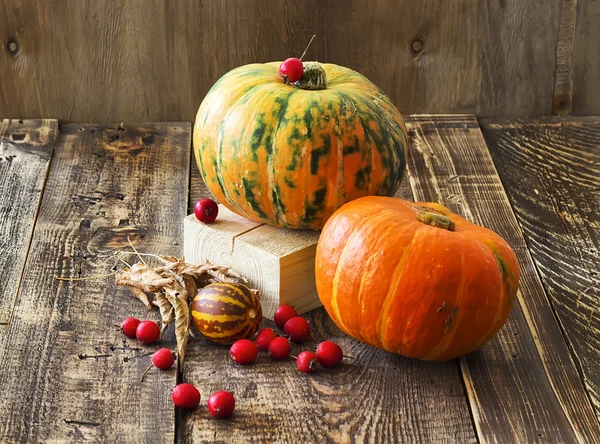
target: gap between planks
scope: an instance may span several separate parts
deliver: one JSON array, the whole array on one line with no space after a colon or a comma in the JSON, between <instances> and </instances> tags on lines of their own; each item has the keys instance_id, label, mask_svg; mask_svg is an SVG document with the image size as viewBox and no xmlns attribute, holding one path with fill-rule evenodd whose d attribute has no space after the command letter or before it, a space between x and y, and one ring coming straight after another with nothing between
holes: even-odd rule
<instances>
[{"instance_id":1,"label":"gap between planks","mask_svg":"<svg viewBox=\"0 0 600 444\"><path fill-rule=\"evenodd\" d=\"M36 175L43 174L42 183L37 185L41 188L37 191L34 183L25 183L29 187L33 187L32 195L37 195L29 230L24 251L16 253L20 255L18 263L12 262L8 267L21 266L14 284L12 302L6 309L6 318L2 320L2 310L0 310L0 332L9 328L17 298L32 240L47 179L51 164L53 151L58 137L58 121L51 119L35 120L5 119L0 122L0 148L4 152L4 147L9 143L16 149L17 157L23 156L27 157L32 153L34 159L27 159L29 167L27 171ZM23 196L29 190L24 190L24 193L19 193L10 195L11 206L24 207L26 211L28 202L18 202L19 198ZM38 165L43 167L43 172L35 170L37 161L44 161L44 156L48 156L47 162ZM19 243L19 239L14 239L7 241L13 246ZM28 179L20 176L15 182L20 183ZM6 276L3 283L10 286L10 275L7 283ZM19 220L19 224L28 224L27 220ZM11 167L15 156L9 156ZM5 292L1 298L10 297ZM0 308L2 303L0 298Z\"/></svg>"}]
</instances>

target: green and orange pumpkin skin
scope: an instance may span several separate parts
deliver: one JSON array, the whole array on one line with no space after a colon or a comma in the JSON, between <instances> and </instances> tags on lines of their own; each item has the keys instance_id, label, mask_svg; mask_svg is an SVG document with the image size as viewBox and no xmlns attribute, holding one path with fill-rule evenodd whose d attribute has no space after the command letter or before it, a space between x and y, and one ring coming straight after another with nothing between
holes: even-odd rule
<instances>
[{"instance_id":1,"label":"green and orange pumpkin skin","mask_svg":"<svg viewBox=\"0 0 600 444\"><path fill-rule=\"evenodd\" d=\"M220 344L231 344L237 340L250 337L259 329L262 319L262 312L259 297L247 287L241 284L215 283L207 286L198 292L191 305L191 313L193 322L200 333L213 342Z\"/></svg>"},{"instance_id":2,"label":"green and orange pumpkin skin","mask_svg":"<svg viewBox=\"0 0 600 444\"><path fill-rule=\"evenodd\" d=\"M364 76L350 69L332 64L320 64L327 76L327 87L320 90L308 90L284 83L278 75L279 62L240 66L223 76L211 89L201 104L195 120L193 142L195 157L202 176L210 192L226 207L244 217L276 226L304 229L320 229L335 210L348 201L367 195L393 195L402 179L406 163L408 136L402 116L384 93Z\"/></svg>"},{"instance_id":3,"label":"green and orange pumpkin skin","mask_svg":"<svg viewBox=\"0 0 600 444\"><path fill-rule=\"evenodd\" d=\"M469 222L437 203L416 203L385 197L365 197L342 206L326 223L319 240L316 256L316 283L319 296L330 317L346 333L357 340L404 356L426 360L445 361L474 351L490 340L500 329L508 317L517 293L519 272L516 256L508 244L494 232Z\"/></svg>"}]
</instances>

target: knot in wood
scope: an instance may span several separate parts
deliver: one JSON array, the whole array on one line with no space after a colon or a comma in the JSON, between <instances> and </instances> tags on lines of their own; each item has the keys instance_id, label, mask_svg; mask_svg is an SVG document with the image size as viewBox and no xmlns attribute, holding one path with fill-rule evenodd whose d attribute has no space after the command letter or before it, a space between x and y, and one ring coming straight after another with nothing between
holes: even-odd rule
<instances>
[{"instance_id":1,"label":"knot in wood","mask_svg":"<svg viewBox=\"0 0 600 444\"><path fill-rule=\"evenodd\" d=\"M19 45L17 41L15 40L12 40L8 41L6 46L8 51L12 54L16 54L19 50Z\"/></svg>"}]
</instances>

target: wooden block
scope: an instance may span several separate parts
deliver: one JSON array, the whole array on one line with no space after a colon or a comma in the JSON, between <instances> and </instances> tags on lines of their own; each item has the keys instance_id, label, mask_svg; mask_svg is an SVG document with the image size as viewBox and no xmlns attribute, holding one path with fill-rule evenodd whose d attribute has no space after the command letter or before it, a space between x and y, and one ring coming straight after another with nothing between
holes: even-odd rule
<instances>
[{"instance_id":1,"label":"wooden block","mask_svg":"<svg viewBox=\"0 0 600 444\"><path fill-rule=\"evenodd\" d=\"M271 320L278 305L285 304L293 305L300 315L321 305L316 290L314 272L314 261L319 232L304 230L281 229L246 219L220 205L218 219L213 224L207 225L199 222L193 214L184 219L184 253L186 261L193 264L200 264L209 261L216 264L230 267L250 280L253 286L261 291L263 315Z\"/></svg>"}]
</instances>

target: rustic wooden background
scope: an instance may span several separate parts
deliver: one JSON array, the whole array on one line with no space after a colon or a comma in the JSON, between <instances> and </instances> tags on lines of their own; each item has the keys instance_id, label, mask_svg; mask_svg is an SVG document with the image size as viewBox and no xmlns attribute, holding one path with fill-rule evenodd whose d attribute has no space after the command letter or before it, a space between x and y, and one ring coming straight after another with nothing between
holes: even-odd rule
<instances>
[{"instance_id":1,"label":"rustic wooden background","mask_svg":"<svg viewBox=\"0 0 600 444\"><path fill-rule=\"evenodd\" d=\"M343 64L364 73L390 95L403 113L426 112L474 113L478 116L521 116L561 114L589 115L600 114L600 89L595 87L600 75L600 0L453 0L167 0L0 0L0 117L34 118L51 117L68 122L88 122L193 120L199 104L211 85L223 74L237 65L258 61L272 61L300 55L313 33L318 35L306 58Z\"/></svg>"}]
</instances>

